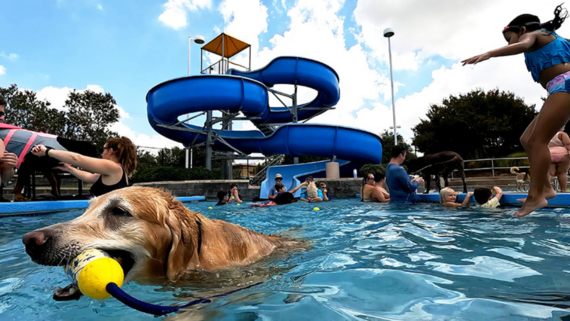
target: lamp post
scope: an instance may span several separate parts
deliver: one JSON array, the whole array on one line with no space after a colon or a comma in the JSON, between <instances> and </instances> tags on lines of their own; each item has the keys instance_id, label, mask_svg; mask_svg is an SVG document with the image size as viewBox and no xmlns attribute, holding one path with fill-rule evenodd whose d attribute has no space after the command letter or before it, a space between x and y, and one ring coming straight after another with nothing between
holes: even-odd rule
<instances>
[{"instance_id":1,"label":"lamp post","mask_svg":"<svg viewBox=\"0 0 570 321\"><path fill-rule=\"evenodd\" d=\"M391 85L391 93L393 116L394 142L395 147L398 144L397 139L396 112L395 114L394 92L392 66L391 45L390 38L395 34L393 30L394 29L388 28L386 29L385 29L383 33L384 37L388 38L389 52L390 73Z\"/></svg>"},{"instance_id":2,"label":"lamp post","mask_svg":"<svg viewBox=\"0 0 570 321\"><path fill-rule=\"evenodd\" d=\"M190 76L190 70L191 44L193 40L196 44L203 44L205 41L204 37L200 35L198 35L193 37L189 36L188 37L188 60L187 75ZM185 167L188 168L189 166L189 152L188 148L186 148L185 157ZM190 160L190 168L192 168L192 160Z\"/></svg>"},{"instance_id":3,"label":"lamp post","mask_svg":"<svg viewBox=\"0 0 570 321\"><path fill-rule=\"evenodd\" d=\"M396 126L397 129L401 129L401 126L399 125ZM394 129L394 126L391 126L388 128L393 129Z\"/></svg>"}]
</instances>

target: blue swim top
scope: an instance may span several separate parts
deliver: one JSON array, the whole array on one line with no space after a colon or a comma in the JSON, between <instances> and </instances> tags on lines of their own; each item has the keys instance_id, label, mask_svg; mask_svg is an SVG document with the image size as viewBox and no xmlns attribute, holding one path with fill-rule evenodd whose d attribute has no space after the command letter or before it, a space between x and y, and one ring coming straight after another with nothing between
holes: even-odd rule
<instances>
[{"instance_id":1,"label":"blue swim top","mask_svg":"<svg viewBox=\"0 0 570 321\"><path fill-rule=\"evenodd\" d=\"M535 82L539 82L539 77L542 70L555 65L570 62L570 42L554 33L552 33L556 38L556 39L535 51L527 53L524 53L527 67ZM544 30L539 31L550 32L545 30Z\"/></svg>"}]
</instances>

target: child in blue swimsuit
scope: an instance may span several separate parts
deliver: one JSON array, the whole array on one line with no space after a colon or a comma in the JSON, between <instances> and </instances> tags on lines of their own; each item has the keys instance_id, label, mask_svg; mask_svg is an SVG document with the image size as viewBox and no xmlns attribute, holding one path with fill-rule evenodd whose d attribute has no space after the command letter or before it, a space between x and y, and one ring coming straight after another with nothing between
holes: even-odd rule
<instances>
[{"instance_id":1,"label":"child in blue swimsuit","mask_svg":"<svg viewBox=\"0 0 570 321\"><path fill-rule=\"evenodd\" d=\"M555 19L541 24L537 16L526 14L518 16L503 29L503 35L508 44L504 47L464 60L462 65L471 64L476 64L494 57L509 56L524 53L527 67L534 80L542 85L548 92L548 97L539 114L529 125L519 140L528 154L532 176L532 181L527 199L518 200L525 203L514 216L521 217L547 205L547 200L555 197L556 193L550 184L548 176L548 172L551 161L548 143L558 130L566 124L570 117L570 42L553 32L561 27L568 14L566 10L559 6L554 10Z\"/></svg>"}]
</instances>

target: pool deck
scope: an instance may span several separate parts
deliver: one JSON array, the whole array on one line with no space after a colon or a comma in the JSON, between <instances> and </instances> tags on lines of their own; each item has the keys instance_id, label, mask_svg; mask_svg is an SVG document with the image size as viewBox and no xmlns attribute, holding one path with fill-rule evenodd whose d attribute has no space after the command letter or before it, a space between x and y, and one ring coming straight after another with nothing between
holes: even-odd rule
<instances>
[{"instance_id":1,"label":"pool deck","mask_svg":"<svg viewBox=\"0 0 570 321\"><path fill-rule=\"evenodd\" d=\"M10 216L31 215L35 215L81 209L87 208L88 204L88 200L73 200L71 201L48 201L26 202L18 202L0 203L0 217ZM185 196L175 198L182 202L202 201L205 200L205 196Z\"/></svg>"}]
</instances>

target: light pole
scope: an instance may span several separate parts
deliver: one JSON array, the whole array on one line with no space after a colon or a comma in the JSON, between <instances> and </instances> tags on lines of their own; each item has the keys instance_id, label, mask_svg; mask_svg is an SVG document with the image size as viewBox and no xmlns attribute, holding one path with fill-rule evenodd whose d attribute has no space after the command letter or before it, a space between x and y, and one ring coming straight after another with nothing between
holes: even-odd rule
<instances>
[{"instance_id":1,"label":"light pole","mask_svg":"<svg viewBox=\"0 0 570 321\"><path fill-rule=\"evenodd\" d=\"M190 64L191 50L191 46L192 40L197 44L203 44L205 41L204 37L200 35L198 35L193 37L189 36L188 37L188 60L187 75L190 76ZM189 152L188 148L186 148L185 159L185 167L188 168L189 166ZM192 160L190 160L190 168L192 168Z\"/></svg>"},{"instance_id":2,"label":"light pole","mask_svg":"<svg viewBox=\"0 0 570 321\"><path fill-rule=\"evenodd\" d=\"M401 126L399 125L396 126L397 129L401 129ZM388 127L391 129L394 129L394 127L392 126ZM395 141L394 147L395 146L397 145Z\"/></svg>"},{"instance_id":3,"label":"light pole","mask_svg":"<svg viewBox=\"0 0 570 321\"><path fill-rule=\"evenodd\" d=\"M395 34L393 30L394 29L388 28L386 29L385 29L383 33L384 37L388 38L389 50L390 75L391 83L391 94L393 115L394 143L395 147L398 144L397 139L396 112L395 114L394 92L393 79L392 68L392 64L391 47L390 38Z\"/></svg>"}]
</instances>

